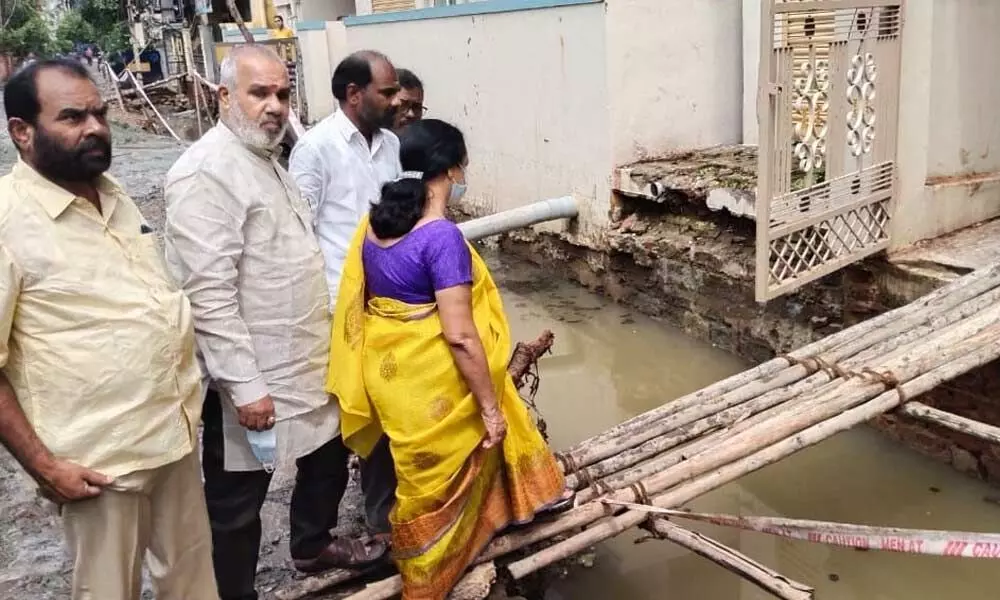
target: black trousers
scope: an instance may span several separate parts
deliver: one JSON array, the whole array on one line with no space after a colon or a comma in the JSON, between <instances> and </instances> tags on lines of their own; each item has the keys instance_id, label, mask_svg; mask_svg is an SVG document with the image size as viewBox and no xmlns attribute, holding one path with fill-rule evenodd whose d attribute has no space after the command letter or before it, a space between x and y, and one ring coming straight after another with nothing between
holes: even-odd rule
<instances>
[{"instance_id":1,"label":"black trousers","mask_svg":"<svg viewBox=\"0 0 1000 600\"><path fill-rule=\"evenodd\" d=\"M254 585L262 530L260 514L272 475L264 471L232 472L224 470L224 448L221 404L217 392L209 389L203 412L203 466L205 477L205 492L212 534L214 568L221 600L258 600ZM333 541L329 531L336 526L338 507L348 482L348 452L339 436L312 453L296 460L297 474L290 505L290 551L293 559L313 558Z\"/></svg>"},{"instance_id":2,"label":"black trousers","mask_svg":"<svg viewBox=\"0 0 1000 600\"><path fill-rule=\"evenodd\" d=\"M213 540L213 563L221 600L256 600L255 579L262 529L260 514L272 475L264 471L231 472L224 469L224 446L221 403L218 392L209 389L203 411L203 467L205 478L205 492ZM348 451L339 435L310 454L296 460L297 474L290 505L290 554L293 559L315 558L333 540L329 531L337 526L339 505L348 483ZM388 515L394 501L396 478L387 439L383 438L367 461L362 461L362 487L365 494L366 516L371 526L380 532L389 532Z\"/></svg>"},{"instance_id":3,"label":"black trousers","mask_svg":"<svg viewBox=\"0 0 1000 600\"><path fill-rule=\"evenodd\" d=\"M367 525L379 533L390 533L389 514L395 501L395 493L397 481L387 436L383 436L377 444L368 458L360 461L361 486L364 496Z\"/></svg>"}]
</instances>

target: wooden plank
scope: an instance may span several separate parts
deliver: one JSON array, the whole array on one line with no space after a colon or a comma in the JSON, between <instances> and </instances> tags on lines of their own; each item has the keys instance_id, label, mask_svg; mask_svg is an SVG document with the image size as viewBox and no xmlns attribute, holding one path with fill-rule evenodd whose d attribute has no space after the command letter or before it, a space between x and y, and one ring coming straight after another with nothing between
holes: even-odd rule
<instances>
[{"instance_id":1,"label":"wooden plank","mask_svg":"<svg viewBox=\"0 0 1000 600\"><path fill-rule=\"evenodd\" d=\"M654 519L646 528L651 530L658 538L668 540L712 561L775 596L784 600L810 600L814 598L814 589L808 586L785 577L751 558L704 535L684 528L664 519Z\"/></svg>"},{"instance_id":2,"label":"wooden plank","mask_svg":"<svg viewBox=\"0 0 1000 600\"><path fill-rule=\"evenodd\" d=\"M993 443L1000 444L1000 428L963 417L917 402L909 402L899 408L897 412L927 422L931 423Z\"/></svg>"}]
</instances>

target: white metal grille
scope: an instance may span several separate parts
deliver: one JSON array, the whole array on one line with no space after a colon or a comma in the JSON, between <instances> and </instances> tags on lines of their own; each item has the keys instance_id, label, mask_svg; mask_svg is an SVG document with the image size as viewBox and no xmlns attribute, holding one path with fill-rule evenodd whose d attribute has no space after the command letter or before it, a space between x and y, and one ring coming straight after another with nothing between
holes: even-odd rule
<instances>
[{"instance_id":1,"label":"white metal grille","mask_svg":"<svg viewBox=\"0 0 1000 600\"><path fill-rule=\"evenodd\" d=\"M767 301L887 247L896 176L896 130L903 0L763 0L762 13L759 107L760 139L757 216L756 300Z\"/></svg>"}]
</instances>

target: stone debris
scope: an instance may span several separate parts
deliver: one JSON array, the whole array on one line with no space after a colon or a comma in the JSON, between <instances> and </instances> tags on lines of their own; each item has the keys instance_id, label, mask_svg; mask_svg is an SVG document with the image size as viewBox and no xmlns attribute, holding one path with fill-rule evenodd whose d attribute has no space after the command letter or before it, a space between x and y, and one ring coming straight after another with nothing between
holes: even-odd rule
<instances>
[{"instance_id":1,"label":"stone debris","mask_svg":"<svg viewBox=\"0 0 1000 600\"><path fill-rule=\"evenodd\" d=\"M691 206L719 211L724 209L734 216L754 219L757 177L757 147L736 145L715 147L674 153L658 158L623 166L616 171L613 182L615 191L626 196L668 206Z\"/></svg>"}]
</instances>

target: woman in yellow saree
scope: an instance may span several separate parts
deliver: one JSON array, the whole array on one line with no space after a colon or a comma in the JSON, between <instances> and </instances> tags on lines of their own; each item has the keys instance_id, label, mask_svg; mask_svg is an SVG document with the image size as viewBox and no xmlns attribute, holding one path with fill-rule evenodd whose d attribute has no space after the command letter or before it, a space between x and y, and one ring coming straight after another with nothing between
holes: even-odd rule
<instances>
[{"instance_id":1,"label":"woman in yellow saree","mask_svg":"<svg viewBox=\"0 0 1000 600\"><path fill-rule=\"evenodd\" d=\"M539 511L565 508L570 502L561 470L531 419L506 370L511 348L509 329L498 291L484 262L445 216L446 205L464 193L466 152L463 135L453 126L432 119L412 123L401 135L402 178L383 187L381 199L356 232L346 257L334 318L328 390L340 400L342 432L346 445L364 458L384 433L388 437L398 480L395 505L390 517L393 555L403 579L405 600L442 600L496 532L513 523L529 522Z\"/></svg>"}]
</instances>

